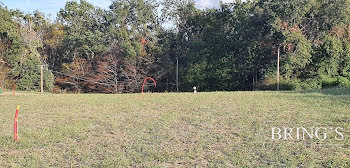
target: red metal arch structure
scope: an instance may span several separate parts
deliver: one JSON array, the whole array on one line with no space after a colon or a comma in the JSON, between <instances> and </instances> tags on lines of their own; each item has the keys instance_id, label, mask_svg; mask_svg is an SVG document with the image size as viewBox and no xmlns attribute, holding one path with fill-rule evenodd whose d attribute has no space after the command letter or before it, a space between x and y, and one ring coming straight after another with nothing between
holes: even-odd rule
<instances>
[{"instance_id":1,"label":"red metal arch structure","mask_svg":"<svg viewBox=\"0 0 350 168\"><path fill-rule=\"evenodd\" d=\"M154 82L155 88L156 86L156 82L153 78L149 77L148 77L144 79L142 87L142 95L144 92L144 86L147 80L150 79Z\"/></svg>"}]
</instances>

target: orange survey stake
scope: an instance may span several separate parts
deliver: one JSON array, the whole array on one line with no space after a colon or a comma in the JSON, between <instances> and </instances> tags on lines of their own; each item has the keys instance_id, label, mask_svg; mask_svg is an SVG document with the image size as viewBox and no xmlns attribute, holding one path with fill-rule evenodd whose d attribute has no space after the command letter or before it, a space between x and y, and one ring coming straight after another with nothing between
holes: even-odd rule
<instances>
[{"instance_id":1,"label":"orange survey stake","mask_svg":"<svg viewBox=\"0 0 350 168\"><path fill-rule=\"evenodd\" d=\"M13 96L15 96L15 84L13 84Z\"/></svg>"},{"instance_id":2,"label":"orange survey stake","mask_svg":"<svg viewBox=\"0 0 350 168\"><path fill-rule=\"evenodd\" d=\"M17 141L18 141L18 115L20 107L19 105L18 105L16 110L14 122L14 140Z\"/></svg>"}]
</instances>

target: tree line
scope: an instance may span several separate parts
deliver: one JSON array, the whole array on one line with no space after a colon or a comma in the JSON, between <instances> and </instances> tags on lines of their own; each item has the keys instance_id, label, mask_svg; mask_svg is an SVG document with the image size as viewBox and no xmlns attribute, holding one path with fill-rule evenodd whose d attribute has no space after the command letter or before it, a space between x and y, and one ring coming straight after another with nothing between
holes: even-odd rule
<instances>
[{"instance_id":1,"label":"tree line","mask_svg":"<svg viewBox=\"0 0 350 168\"><path fill-rule=\"evenodd\" d=\"M198 9L192 0L113 0L108 9L102 9L91 4L84 0L67 2L57 14L55 21L50 22L40 10L27 14L21 11L10 9L0 2L0 85L8 88L15 84L20 90L38 90L40 82L40 66L44 64L44 89L52 92L107 93L122 93L139 92L144 78L151 76L158 81L157 91L176 91L176 67L178 62L179 91L191 91L194 85L201 91L269 90L276 89L277 54L280 54L280 88L286 90L317 89L336 86L350 87L350 0L327 0L323 1L313 0L259 0L229 3L220 3L220 8ZM172 26L164 28L166 23Z\"/></svg>"}]
</instances>

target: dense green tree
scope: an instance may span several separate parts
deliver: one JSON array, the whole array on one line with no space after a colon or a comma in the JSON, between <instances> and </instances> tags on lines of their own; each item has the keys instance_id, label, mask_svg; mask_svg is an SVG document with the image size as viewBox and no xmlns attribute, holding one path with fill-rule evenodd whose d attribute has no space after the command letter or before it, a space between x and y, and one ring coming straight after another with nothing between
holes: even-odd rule
<instances>
[{"instance_id":1,"label":"dense green tree","mask_svg":"<svg viewBox=\"0 0 350 168\"><path fill-rule=\"evenodd\" d=\"M42 24L46 21L39 12L35 12L32 14L28 14L24 15L21 11L9 11L1 6L1 13L3 20L0 20L1 24L1 41L5 49L2 53L2 58L3 64L6 64L7 68L11 68L11 71L3 71L8 72L7 79L14 82L7 82L7 85L10 86L14 83L16 83L18 89L29 90L39 89L40 79L40 67L43 63L42 57L39 52L42 48L42 37L40 33ZM46 85L52 85L52 81L47 80ZM48 70L46 70L47 75L48 74L52 73ZM53 88L51 87L44 87L47 88Z\"/></svg>"},{"instance_id":2,"label":"dense green tree","mask_svg":"<svg viewBox=\"0 0 350 168\"><path fill-rule=\"evenodd\" d=\"M70 1L66 3L65 8L60 10L58 14L58 20L64 27L65 34L63 41L63 50L61 56L62 62L69 63L75 58L83 58L90 62L94 57L99 56L107 49L105 35L102 31L104 30L103 24L105 23L103 10L95 7L86 1L85 0L81 0L79 4L77 1Z\"/></svg>"}]
</instances>

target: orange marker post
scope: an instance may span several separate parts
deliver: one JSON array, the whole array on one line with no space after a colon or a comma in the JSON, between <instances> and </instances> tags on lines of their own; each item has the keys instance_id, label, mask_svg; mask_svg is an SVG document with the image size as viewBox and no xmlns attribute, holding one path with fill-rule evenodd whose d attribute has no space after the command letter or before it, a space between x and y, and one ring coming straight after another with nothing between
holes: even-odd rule
<instances>
[{"instance_id":1,"label":"orange marker post","mask_svg":"<svg viewBox=\"0 0 350 168\"><path fill-rule=\"evenodd\" d=\"M18 115L20 107L19 105L18 105L16 110L14 122L14 140L17 141L18 141Z\"/></svg>"},{"instance_id":2,"label":"orange marker post","mask_svg":"<svg viewBox=\"0 0 350 168\"><path fill-rule=\"evenodd\" d=\"M13 96L15 96L15 84L13 84Z\"/></svg>"}]
</instances>

